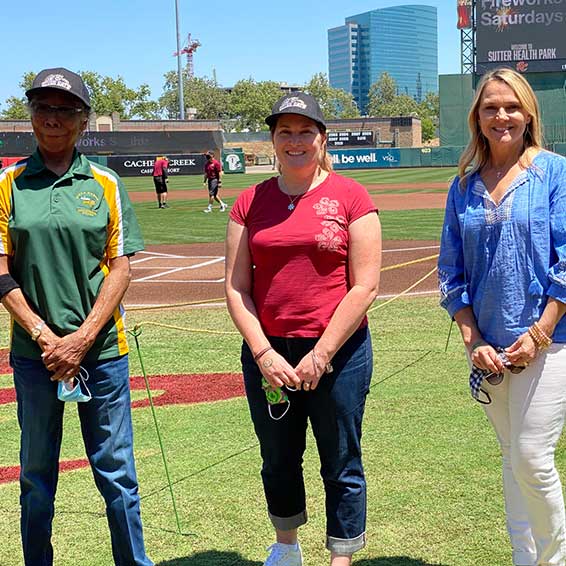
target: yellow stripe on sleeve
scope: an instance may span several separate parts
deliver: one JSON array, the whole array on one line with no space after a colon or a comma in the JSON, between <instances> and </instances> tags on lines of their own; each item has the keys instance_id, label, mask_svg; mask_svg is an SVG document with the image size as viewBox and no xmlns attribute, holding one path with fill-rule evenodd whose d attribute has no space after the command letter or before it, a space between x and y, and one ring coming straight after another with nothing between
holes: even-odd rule
<instances>
[{"instance_id":1,"label":"yellow stripe on sleeve","mask_svg":"<svg viewBox=\"0 0 566 566\"><path fill-rule=\"evenodd\" d=\"M91 170L96 181L103 187L104 197L109 208L110 215L107 240L106 255L109 259L120 257L124 254L124 235L121 200L118 185L118 179L109 172L100 169L91 163Z\"/></svg>"},{"instance_id":2,"label":"yellow stripe on sleeve","mask_svg":"<svg viewBox=\"0 0 566 566\"><path fill-rule=\"evenodd\" d=\"M117 333L117 341L119 353L121 355L127 354L129 350L126 334L126 329L124 317L125 313L120 305L114 312L114 317L115 325Z\"/></svg>"},{"instance_id":3,"label":"yellow stripe on sleeve","mask_svg":"<svg viewBox=\"0 0 566 566\"><path fill-rule=\"evenodd\" d=\"M13 182L25 169L26 163L21 164L8 167L0 174L0 255L13 255L13 245L8 230L8 224L12 209L12 200Z\"/></svg>"}]
</instances>

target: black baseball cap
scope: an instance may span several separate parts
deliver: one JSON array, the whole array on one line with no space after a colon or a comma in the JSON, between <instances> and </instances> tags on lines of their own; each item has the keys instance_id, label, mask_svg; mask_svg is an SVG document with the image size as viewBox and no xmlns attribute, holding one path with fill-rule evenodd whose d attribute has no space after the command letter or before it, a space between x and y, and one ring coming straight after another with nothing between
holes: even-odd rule
<instances>
[{"instance_id":1,"label":"black baseball cap","mask_svg":"<svg viewBox=\"0 0 566 566\"><path fill-rule=\"evenodd\" d=\"M316 99L310 95L303 92L293 92L285 95L278 100L274 105L272 109L272 114L265 119L266 124L271 127L274 127L279 116L285 114L296 114L304 116L311 119L319 124L326 131L326 123L321 109Z\"/></svg>"},{"instance_id":2,"label":"black baseball cap","mask_svg":"<svg viewBox=\"0 0 566 566\"><path fill-rule=\"evenodd\" d=\"M77 74L65 68L53 68L40 71L35 78L30 89L25 92L26 96L30 99L35 94L40 92L45 89L54 89L63 91L75 96L83 102L89 109L91 108L90 97L87 87L81 77Z\"/></svg>"}]
</instances>

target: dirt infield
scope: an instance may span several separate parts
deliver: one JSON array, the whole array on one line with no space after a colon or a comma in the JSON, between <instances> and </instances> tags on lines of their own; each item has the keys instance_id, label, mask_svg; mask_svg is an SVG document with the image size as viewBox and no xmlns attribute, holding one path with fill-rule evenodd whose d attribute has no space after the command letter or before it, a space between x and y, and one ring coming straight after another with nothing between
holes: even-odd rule
<instances>
[{"instance_id":1,"label":"dirt infield","mask_svg":"<svg viewBox=\"0 0 566 566\"><path fill-rule=\"evenodd\" d=\"M211 243L209 244L171 245L150 246L146 251L136 255L132 260L132 281L125 298L125 306L171 304L224 298L224 243ZM402 240L384 242L383 269L380 290L380 297L388 297L406 289L434 268L438 251L438 241L411 241ZM437 288L436 278L433 274L411 291L412 294L435 293Z\"/></svg>"},{"instance_id":2,"label":"dirt infield","mask_svg":"<svg viewBox=\"0 0 566 566\"><path fill-rule=\"evenodd\" d=\"M125 299L126 305L155 305L188 302L223 298L224 243L205 244L150 246L146 252L137 255L132 262L133 278ZM438 241L392 241L384 243L383 268L380 296L390 297L406 289L434 268L436 258L432 256L438 253ZM426 192L447 188L447 183L431 183L420 184L373 184L366 187L373 192L371 196L379 210L396 210L445 208L446 192ZM169 193L170 201L203 199L205 191L193 190L176 190ZM414 294L436 293L436 277L433 275L410 291ZM152 202L156 196L150 191L129 192L133 202ZM225 198L236 198L242 190L225 188L222 193ZM402 188L402 193L384 192ZM414 189L414 194L405 190Z\"/></svg>"}]
</instances>

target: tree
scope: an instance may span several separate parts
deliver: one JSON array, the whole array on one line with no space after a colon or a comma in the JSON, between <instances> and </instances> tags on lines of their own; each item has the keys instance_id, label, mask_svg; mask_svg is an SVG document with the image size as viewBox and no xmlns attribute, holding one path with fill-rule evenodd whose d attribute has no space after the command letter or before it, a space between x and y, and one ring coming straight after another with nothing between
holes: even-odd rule
<instances>
[{"instance_id":1,"label":"tree","mask_svg":"<svg viewBox=\"0 0 566 566\"><path fill-rule=\"evenodd\" d=\"M234 86L230 95L230 104L229 108L231 117L236 118L236 130L240 131L245 130L255 131L268 129L265 123L265 117L271 114L272 106L282 94L279 84L272 81L256 82L251 78L238 81Z\"/></svg>"},{"instance_id":2,"label":"tree","mask_svg":"<svg viewBox=\"0 0 566 566\"><path fill-rule=\"evenodd\" d=\"M379 107L379 116L385 116L389 117L398 116L409 116L420 117L420 109L418 103L409 95L404 94L396 96L391 102L383 104Z\"/></svg>"},{"instance_id":3,"label":"tree","mask_svg":"<svg viewBox=\"0 0 566 566\"><path fill-rule=\"evenodd\" d=\"M118 75L116 79L90 71L79 72L90 92L92 110L99 115L111 115L113 111L118 113L122 119L127 120L134 118L154 119L159 117L159 106L157 102L149 100L151 93L149 86L144 83L136 89L129 88L122 77Z\"/></svg>"},{"instance_id":4,"label":"tree","mask_svg":"<svg viewBox=\"0 0 566 566\"><path fill-rule=\"evenodd\" d=\"M203 119L220 119L226 116L228 111L229 95L225 90L218 86L215 80L206 77L200 78L196 77L188 78L184 73L183 90L185 108L196 108L196 118ZM178 91L178 76L176 71L169 71L164 75L165 81L163 93L159 99L159 105L168 118L179 118Z\"/></svg>"},{"instance_id":5,"label":"tree","mask_svg":"<svg viewBox=\"0 0 566 566\"><path fill-rule=\"evenodd\" d=\"M23 97L12 96L5 100L7 107L0 114L1 119L11 120L26 119L30 118L27 106L27 99L24 95ZM34 72L26 72L22 77L22 79L18 85L24 92L30 88L36 75Z\"/></svg>"},{"instance_id":6,"label":"tree","mask_svg":"<svg viewBox=\"0 0 566 566\"><path fill-rule=\"evenodd\" d=\"M423 113L433 118L438 118L439 112L439 97L438 93L428 92L420 104L420 108Z\"/></svg>"},{"instance_id":7,"label":"tree","mask_svg":"<svg viewBox=\"0 0 566 566\"><path fill-rule=\"evenodd\" d=\"M330 86L326 74L322 73L316 73L304 87L305 92L311 94L319 103L326 119L334 119L341 118L343 119L359 117L360 114L352 95L341 89L337 89Z\"/></svg>"},{"instance_id":8,"label":"tree","mask_svg":"<svg viewBox=\"0 0 566 566\"><path fill-rule=\"evenodd\" d=\"M428 141L434 138L436 134L436 130L439 122L439 111L440 113L439 97L438 93L428 92L419 106L419 115L421 116L422 136L423 141Z\"/></svg>"},{"instance_id":9,"label":"tree","mask_svg":"<svg viewBox=\"0 0 566 566\"><path fill-rule=\"evenodd\" d=\"M1 118L5 120L21 120L29 118L29 114L27 106L27 100L24 98L19 98L15 96L10 96L5 102L7 106L0 114Z\"/></svg>"},{"instance_id":10,"label":"tree","mask_svg":"<svg viewBox=\"0 0 566 566\"><path fill-rule=\"evenodd\" d=\"M118 112L123 119L130 119L136 117L148 119L159 117L159 106L157 102L150 100L151 92L148 85L143 84L136 89L129 88L122 77L114 78L101 75L91 71L78 72L89 89L93 111L100 115L109 115L114 111ZM24 119L28 117L27 106L27 98L12 96L6 100L7 107L0 115L5 119ZM27 72L23 76L19 86L24 92L31 87L37 73Z\"/></svg>"},{"instance_id":11,"label":"tree","mask_svg":"<svg viewBox=\"0 0 566 566\"><path fill-rule=\"evenodd\" d=\"M421 120L422 136L422 141L428 141L434 138L438 121L439 107L439 98L438 93L428 92L420 104L407 94L397 95L397 86L395 81L388 73L383 73L377 81L371 85L369 92L368 115L373 116L389 117L398 116L412 116L417 117Z\"/></svg>"},{"instance_id":12,"label":"tree","mask_svg":"<svg viewBox=\"0 0 566 566\"><path fill-rule=\"evenodd\" d=\"M371 85L368 94L369 101L367 111L368 115L372 116L383 115L379 109L384 105L392 103L397 95L397 87L395 79L386 72L381 74L378 80Z\"/></svg>"},{"instance_id":13,"label":"tree","mask_svg":"<svg viewBox=\"0 0 566 566\"><path fill-rule=\"evenodd\" d=\"M429 141L435 138L436 130L436 125L430 117L421 118L422 141Z\"/></svg>"}]
</instances>

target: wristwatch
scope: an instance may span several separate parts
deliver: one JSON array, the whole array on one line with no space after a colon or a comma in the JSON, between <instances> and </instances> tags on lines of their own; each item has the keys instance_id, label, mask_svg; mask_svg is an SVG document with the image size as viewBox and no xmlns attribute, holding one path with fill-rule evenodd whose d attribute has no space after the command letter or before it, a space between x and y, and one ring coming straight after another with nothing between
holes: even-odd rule
<instances>
[{"instance_id":1,"label":"wristwatch","mask_svg":"<svg viewBox=\"0 0 566 566\"><path fill-rule=\"evenodd\" d=\"M46 325L45 321L41 320L37 325L32 328L31 333L31 338L33 342L37 341L41 334L43 329Z\"/></svg>"}]
</instances>

